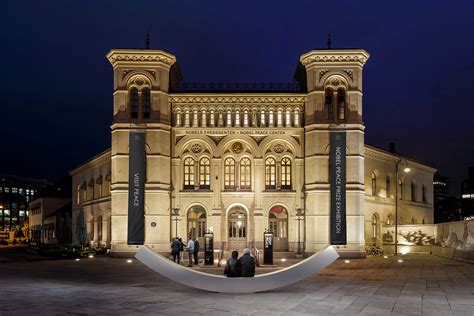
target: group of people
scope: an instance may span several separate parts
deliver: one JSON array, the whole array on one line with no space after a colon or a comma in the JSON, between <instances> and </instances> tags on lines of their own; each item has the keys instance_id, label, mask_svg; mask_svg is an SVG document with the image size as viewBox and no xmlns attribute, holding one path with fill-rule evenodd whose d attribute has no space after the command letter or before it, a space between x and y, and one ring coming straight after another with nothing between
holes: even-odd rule
<instances>
[{"instance_id":1,"label":"group of people","mask_svg":"<svg viewBox=\"0 0 474 316\"><path fill-rule=\"evenodd\" d=\"M244 248L244 254L238 259L238 251L232 251L231 256L227 261L224 271L224 275L228 277L254 277L255 273L255 264L256 266L255 260L250 254L250 249Z\"/></svg>"},{"instance_id":2,"label":"group of people","mask_svg":"<svg viewBox=\"0 0 474 316\"><path fill-rule=\"evenodd\" d=\"M250 254L250 249L245 248L242 256L238 259L238 251L232 251L231 256L227 261L224 271L224 275L228 277L254 277L256 263L254 258ZM199 253L200 247L198 239L190 237L186 245L181 238L177 237L171 242L171 252L174 262L181 264L184 258L182 254L184 251L188 252L189 259L188 268L199 264Z\"/></svg>"},{"instance_id":3,"label":"group of people","mask_svg":"<svg viewBox=\"0 0 474 316\"><path fill-rule=\"evenodd\" d=\"M192 238L190 237L186 246L180 237L176 237L171 244L171 253L173 257L173 261L181 264L184 258L183 259L182 253L187 250L189 257L189 261L188 266L193 267L193 261L195 265L199 265L199 253L200 247L198 239L196 237Z\"/></svg>"}]
</instances>

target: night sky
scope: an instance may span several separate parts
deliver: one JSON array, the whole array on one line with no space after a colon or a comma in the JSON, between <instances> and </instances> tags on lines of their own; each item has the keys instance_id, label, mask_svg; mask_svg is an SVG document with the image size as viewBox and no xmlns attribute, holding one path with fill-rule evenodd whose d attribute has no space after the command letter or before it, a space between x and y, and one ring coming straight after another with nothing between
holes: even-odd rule
<instances>
[{"instance_id":1,"label":"night sky","mask_svg":"<svg viewBox=\"0 0 474 316\"><path fill-rule=\"evenodd\" d=\"M346 1L183 1L9 1L2 4L1 57L2 63L0 117L0 173L54 180L64 175L74 166L110 147L110 125L112 118L112 67L104 56L111 48L144 48L146 29L150 30L151 47L175 54L186 82L291 82L300 55L312 49L325 47L327 35L331 31L334 48L364 48L372 55L364 68L364 118L366 126L366 143L385 148L390 141L395 141L399 152L437 166L441 174L451 177L453 193L458 193L460 181L467 176L467 167L474 164L474 99L472 94L474 87L474 1L360 1Z\"/></svg>"}]
</instances>

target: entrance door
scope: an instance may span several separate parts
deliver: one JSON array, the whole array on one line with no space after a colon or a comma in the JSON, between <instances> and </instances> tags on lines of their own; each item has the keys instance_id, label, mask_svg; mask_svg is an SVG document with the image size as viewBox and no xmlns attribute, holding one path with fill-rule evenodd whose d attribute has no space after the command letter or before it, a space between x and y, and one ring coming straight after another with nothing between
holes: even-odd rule
<instances>
[{"instance_id":1,"label":"entrance door","mask_svg":"<svg viewBox=\"0 0 474 316\"><path fill-rule=\"evenodd\" d=\"M245 210L241 206L236 206L229 211L228 222L228 250L241 250L247 247L247 215Z\"/></svg>"},{"instance_id":2,"label":"entrance door","mask_svg":"<svg viewBox=\"0 0 474 316\"><path fill-rule=\"evenodd\" d=\"M288 251L288 213L284 207L280 206L274 206L269 213L269 226L268 224L269 230L274 234L274 238L273 251Z\"/></svg>"},{"instance_id":3,"label":"entrance door","mask_svg":"<svg viewBox=\"0 0 474 316\"><path fill-rule=\"evenodd\" d=\"M189 209L187 218L188 217L187 229L188 235L187 234L186 239L189 237L193 238L193 239L197 237L200 245L200 249L203 249L204 245L204 235L206 232L206 212L204 208L200 206L196 205Z\"/></svg>"}]
</instances>

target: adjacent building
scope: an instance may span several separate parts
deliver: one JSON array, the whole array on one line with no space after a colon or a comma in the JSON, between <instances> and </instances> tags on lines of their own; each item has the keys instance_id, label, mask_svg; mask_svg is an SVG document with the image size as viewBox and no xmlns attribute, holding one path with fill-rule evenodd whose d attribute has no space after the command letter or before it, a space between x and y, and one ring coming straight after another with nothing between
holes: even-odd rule
<instances>
[{"instance_id":1,"label":"adjacent building","mask_svg":"<svg viewBox=\"0 0 474 316\"><path fill-rule=\"evenodd\" d=\"M19 228L28 217L28 204L40 191L45 189L53 183L45 180L25 178L21 177L3 174L0 174L0 231L5 231L3 232L18 230Z\"/></svg>"},{"instance_id":2,"label":"adjacent building","mask_svg":"<svg viewBox=\"0 0 474 316\"><path fill-rule=\"evenodd\" d=\"M108 246L116 253L135 252L137 247L127 245L127 222L129 178L129 137L131 132L144 131L146 139L145 228L145 243L157 251L169 252L169 243L174 236L203 238L205 232L213 231L216 247L228 250L263 246L263 231L271 230L275 237L275 251L296 251L301 244L307 254L317 251L330 243L331 197L331 135L342 133L346 139L345 162L346 179L345 184L347 242L336 247L341 254L352 257L364 257L366 244L382 245L382 228L402 224L433 224L433 167L409 158L365 144L363 112L363 68L370 55L363 49L334 50L330 49L313 50L301 56L297 65L294 84L184 84L175 56L160 50L116 49L106 54L113 68L113 122L111 126L111 148L71 170L73 194L72 218L73 238L76 238L80 209L84 211L88 242Z\"/></svg>"},{"instance_id":3,"label":"adjacent building","mask_svg":"<svg viewBox=\"0 0 474 316\"><path fill-rule=\"evenodd\" d=\"M474 218L474 166L469 167L468 178L462 181L461 186L461 212L463 218Z\"/></svg>"}]
</instances>

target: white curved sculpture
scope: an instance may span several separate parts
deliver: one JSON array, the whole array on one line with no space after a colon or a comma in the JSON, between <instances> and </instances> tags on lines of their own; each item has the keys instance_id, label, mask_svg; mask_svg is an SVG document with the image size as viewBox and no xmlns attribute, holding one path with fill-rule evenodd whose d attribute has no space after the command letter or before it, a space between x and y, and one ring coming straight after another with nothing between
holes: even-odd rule
<instances>
[{"instance_id":1,"label":"white curved sculpture","mask_svg":"<svg viewBox=\"0 0 474 316\"><path fill-rule=\"evenodd\" d=\"M228 278L224 276L208 274L185 267L174 262L156 253L147 246L141 246L139 252L134 256L141 262L156 272L176 282L192 287L213 292L230 293L252 293L265 291L289 285L304 279L319 271L336 260L339 256L332 246L328 245L327 247L304 260L292 266L276 271L249 278Z\"/></svg>"}]
</instances>

